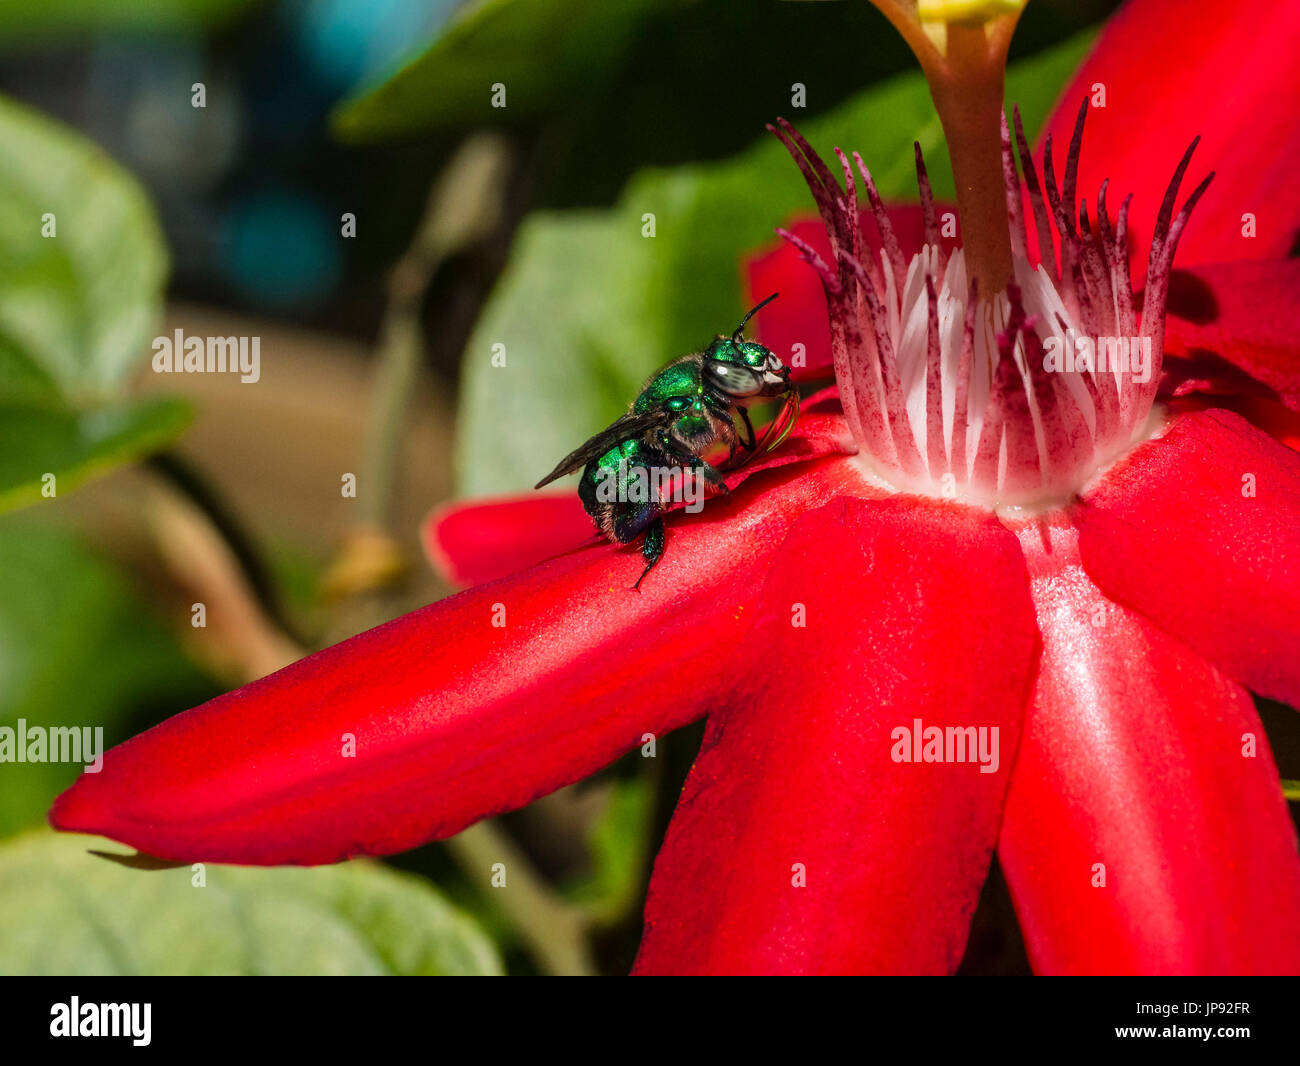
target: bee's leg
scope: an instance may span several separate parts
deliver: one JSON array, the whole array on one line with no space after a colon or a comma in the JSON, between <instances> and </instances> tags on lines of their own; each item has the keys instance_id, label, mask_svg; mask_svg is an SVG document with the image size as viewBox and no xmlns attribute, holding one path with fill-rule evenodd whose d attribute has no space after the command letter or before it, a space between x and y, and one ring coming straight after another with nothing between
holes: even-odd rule
<instances>
[{"instance_id":1,"label":"bee's leg","mask_svg":"<svg viewBox=\"0 0 1300 1066\"><path fill-rule=\"evenodd\" d=\"M722 474L718 469L706 461L698 460L696 465L708 485L712 486L720 495L730 495L730 490Z\"/></svg>"},{"instance_id":2,"label":"bee's leg","mask_svg":"<svg viewBox=\"0 0 1300 1066\"><path fill-rule=\"evenodd\" d=\"M682 462L687 469L697 472L704 480L707 486L712 488L718 495L730 495L730 490L721 471L705 460L692 456L684 456Z\"/></svg>"},{"instance_id":3,"label":"bee's leg","mask_svg":"<svg viewBox=\"0 0 1300 1066\"><path fill-rule=\"evenodd\" d=\"M757 438L751 422L747 408L739 405L739 409L743 423L748 436L747 440L743 441L744 447L749 451L754 451L757 447Z\"/></svg>"},{"instance_id":4,"label":"bee's leg","mask_svg":"<svg viewBox=\"0 0 1300 1066\"><path fill-rule=\"evenodd\" d=\"M729 495L730 491L721 472L707 461L682 448L672 441L666 441L666 452L682 466L689 470L697 470L709 486L715 489L720 495Z\"/></svg>"},{"instance_id":5,"label":"bee's leg","mask_svg":"<svg viewBox=\"0 0 1300 1066\"><path fill-rule=\"evenodd\" d=\"M664 551L666 536L664 522L660 517L654 521L646 530L642 550L645 566L632 589L637 590L645 577L661 558Z\"/></svg>"}]
</instances>

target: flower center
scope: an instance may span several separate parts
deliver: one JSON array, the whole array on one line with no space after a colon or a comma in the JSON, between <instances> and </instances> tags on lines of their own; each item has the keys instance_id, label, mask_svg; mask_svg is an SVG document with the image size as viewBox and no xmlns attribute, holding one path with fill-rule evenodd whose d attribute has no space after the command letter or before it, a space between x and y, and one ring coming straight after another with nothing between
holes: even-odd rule
<instances>
[{"instance_id":1,"label":"flower center","mask_svg":"<svg viewBox=\"0 0 1300 1066\"><path fill-rule=\"evenodd\" d=\"M1142 311L1136 309L1127 251L1128 197L1111 223L1104 182L1097 197L1095 228L1085 202L1075 208L1076 179L1087 101L1079 110L1061 185L1057 185L1048 138L1041 182L1017 113L1013 116L1022 175L1034 219L1038 266L1033 265L1009 127L1002 120L1000 206L1010 233L1011 273L1002 292L981 292L979 276L962 248L947 255L940 241L933 201L919 147L916 152L926 243L907 263L870 175L857 153L852 157L871 206L859 216L855 168L838 148L844 185L795 129L782 120L775 132L798 163L813 193L832 243L833 266L792 233L778 230L819 273L828 302L835 373L850 429L877 472L895 488L990 506L1030 507L1058 503L1073 496L1091 476L1144 435L1161 371L1165 300L1174 251L1192 210L1214 174L1207 176L1173 215L1178 189L1196 143L1188 148L1165 194L1153 236Z\"/></svg>"}]
</instances>

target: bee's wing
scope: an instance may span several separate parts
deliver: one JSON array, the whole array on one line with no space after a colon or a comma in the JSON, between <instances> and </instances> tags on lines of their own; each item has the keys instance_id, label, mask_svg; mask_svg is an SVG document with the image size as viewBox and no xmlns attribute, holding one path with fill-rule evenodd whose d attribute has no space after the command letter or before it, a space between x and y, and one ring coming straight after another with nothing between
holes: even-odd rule
<instances>
[{"instance_id":1,"label":"bee's wing","mask_svg":"<svg viewBox=\"0 0 1300 1066\"><path fill-rule=\"evenodd\" d=\"M559 478L580 469L607 452L621 442L637 437L651 429L666 425L671 421L672 413L662 409L639 413L632 412L621 417L600 433L591 438L561 461L552 472L538 482L535 487L539 489Z\"/></svg>"}]
</instances>

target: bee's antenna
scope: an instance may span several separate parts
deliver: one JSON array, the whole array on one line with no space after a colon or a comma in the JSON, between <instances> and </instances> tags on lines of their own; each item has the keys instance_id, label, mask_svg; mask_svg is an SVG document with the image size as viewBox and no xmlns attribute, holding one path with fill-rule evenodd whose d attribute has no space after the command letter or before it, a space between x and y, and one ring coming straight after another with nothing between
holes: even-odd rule
<instances>
[{"instance_id":1,"label":"bee's antenna","mask_svg":"<svg viewBox=\"0 0 1300 1066\"><path fill-rule=\"evenodd\" d=\"M739 344L745 327L750 318L766 305L770 303L778 297L780 293L774 293L765 299L748 311L737 328L733 333L732 338L733 343Z\"/></svg>"}]
</instances>

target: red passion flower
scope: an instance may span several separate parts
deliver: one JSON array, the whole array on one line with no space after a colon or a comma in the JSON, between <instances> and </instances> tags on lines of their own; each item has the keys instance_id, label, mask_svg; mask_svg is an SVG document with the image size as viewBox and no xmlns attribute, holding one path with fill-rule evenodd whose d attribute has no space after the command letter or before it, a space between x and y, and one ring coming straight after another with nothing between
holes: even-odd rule
<instances>
[{"instance_id":1,"label":"red passion flower","mask_svg":"<svg viewBox=\"0 0 1300 1066\"><path fill-rule=\"evenodd\" d=\"M115 748L53 804L58 829L104 834L167 860L310 865L411 849L578 780L655 736L707 715L707 733L652 873L637 973L952 973L995 851L1006 873L1032 965L1040 973L1300 972L1300 854L1272 755L1249 691L1300 707L1300 454L1300 356L1291 323L1300 277L1291 252L1300 212L1289 186L1300 144L1300 13L1290 4L1133 0L1116 15L1066 91L1037 154L1003 111L1003 71L1015 5L963 3L963 17L933 21L942 4L879 0L925 67L953 159L961 240L947 241L921 165L921 205L884 206L860 157L839 153L836 171L787 123L776 129L808 181L821 221L791 224L784 245L748 264L754 293L782 292L762 339L780 355L797 341L835 386L813 396L784 446L728 476L731 495L669 520L669 551L638 593L627 592L642 565L637 549L592 542L590 523L571 494L441 508L426 528L431 556L468 589L182 714Z\"/></svg>"}]
</instances>

